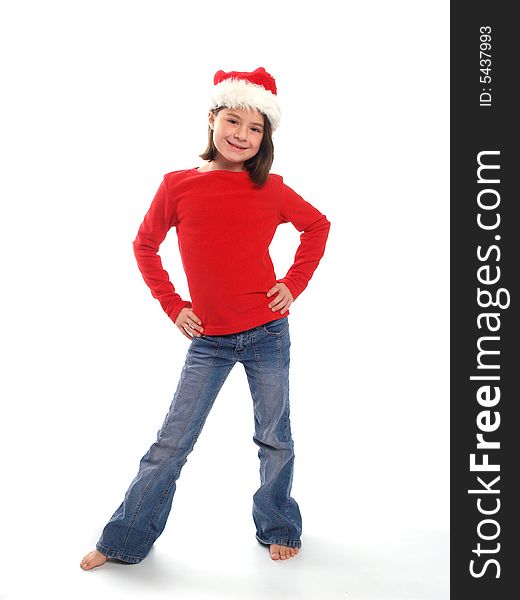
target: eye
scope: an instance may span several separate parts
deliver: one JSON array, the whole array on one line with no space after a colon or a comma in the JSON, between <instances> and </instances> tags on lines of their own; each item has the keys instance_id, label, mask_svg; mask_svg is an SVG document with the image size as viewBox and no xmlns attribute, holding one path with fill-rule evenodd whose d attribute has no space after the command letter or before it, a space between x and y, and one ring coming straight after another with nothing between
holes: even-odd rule
<instances>
[{"instance_id":1,"label":"eye","mask_svg":"<svg viewBox=\"0 0 520 600\"><path fill-rule=\"evenodd\" d=\"M230 119L232 118L228 119L227 118L228 122L232 123L236 123L238 122L234 119Z\"/></svg>"},{"instance_id":2,"label":"eye","mask_svg":"<svg viewBox=\"0 0 520 600\"><path fill-rule=\"evenodd\" d=\"M259 133L261 133L261 130L258 128L252 128L253 130Z\"/></svg>"}]
</instances>

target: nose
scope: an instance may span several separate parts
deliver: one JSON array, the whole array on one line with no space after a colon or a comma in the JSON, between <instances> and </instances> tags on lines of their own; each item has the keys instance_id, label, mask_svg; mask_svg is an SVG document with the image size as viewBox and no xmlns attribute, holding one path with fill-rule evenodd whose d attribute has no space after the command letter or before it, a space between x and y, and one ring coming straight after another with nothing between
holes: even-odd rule
<instances>
[{"instance_id":1,"label":"nose","mask_svg":"<svg viewBox=\"0 0 520 600\"><path fill-rule=\"evenodd\" d=\"M246 134L247 132L247 125L243 124L239 126L239 127L235 132L234 136L238 139L242 140L246 140L247 136Z\"/></svg>"}]
</instances>

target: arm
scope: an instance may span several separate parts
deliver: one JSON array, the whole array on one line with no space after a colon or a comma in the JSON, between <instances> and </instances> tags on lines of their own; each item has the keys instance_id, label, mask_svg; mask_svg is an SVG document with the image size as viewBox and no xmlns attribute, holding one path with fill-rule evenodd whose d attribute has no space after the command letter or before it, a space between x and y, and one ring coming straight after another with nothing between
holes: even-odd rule
<instances>
[{"instance_id":1,"label":"arm","mask_svg":"<svg viewBox=\"0 0 520 600\"><path fill-rule=\"evenodd\" d=\"M296 252L294 262L284 278L277 280L277 283L285 283L295 300L306 287L323 255L330 228L330 222L323 214L283 182L280 207L280 223L291 222L297 230L303 232L300 237L300 243Z\"/></svg>"},{"instance_id":2,"label":"arm","mask_svg":"<svg viewBox=\"0 0 520 600\"><path fill-rule=\"evenodd\" d=\"M158 299L163 309L174 323L181 309L186 306L191 307L191 302L183 300L175 290L167 272L163 267L161 259L157 252L169 229L177 224L176 205L175 201L169 193L166 178L164 177L146 214L133 243L134 252L140 271L154 298Z\"/></svg>"}]
</instances>

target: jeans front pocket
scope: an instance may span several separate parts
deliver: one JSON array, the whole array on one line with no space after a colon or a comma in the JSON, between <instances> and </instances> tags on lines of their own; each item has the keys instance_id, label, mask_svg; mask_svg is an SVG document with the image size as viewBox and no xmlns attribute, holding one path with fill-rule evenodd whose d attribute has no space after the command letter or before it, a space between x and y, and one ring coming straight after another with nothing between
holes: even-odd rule
<instances>
[{"instance_id":1,"label":"jeans front pocket","mask_svg":"<svg viewBox=\"0 0 520 600\"><path fill-rule=\"evenodd\" d=\"M279 335L283 333L287 328L289 323L288 320L288 316L282 318L271 321L266 323L262 326L264 331L269 334L275 335Z\"/></svg>"}]
</instances>

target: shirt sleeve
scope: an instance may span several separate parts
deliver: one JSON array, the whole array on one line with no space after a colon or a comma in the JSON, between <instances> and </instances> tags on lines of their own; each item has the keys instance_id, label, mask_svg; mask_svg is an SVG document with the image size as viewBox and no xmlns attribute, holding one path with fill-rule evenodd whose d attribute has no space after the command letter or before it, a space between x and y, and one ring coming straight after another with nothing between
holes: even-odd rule
<instances>
[{"instance_id":1,"label":"shirt sleeve","mask_svg":"<svg viewBox=\"0 0 520 600\"><path fill-rule=\"evenodd\" d=\"M280 223L291 222L297 230L303 232L300 237L300 242L295 255L294 262L284 278L276 280L287 285L295 300L307 286L324 253L330 227L330 221L320 211L305 200L283 182L280 206Z\"/></svg>"},{"instance_id":2,"label":"shirt sleeve","mask_svg":"<svg viewBox=\"0 0 520 600\"><path fill-rule=\"evenodd\" d=\"M168 272L163 268L161 259L158 253L159 248L170 228L177 224L176 204L169 191L166 175L163 179L160 185L139 229L133 244L134 252L139 269L154 298L158 299L163 309L174 323L181 309L186 306L191 307L191 302L183 300L175 290L174 286L170 280Z\"/></svg>"}]
</instances>

